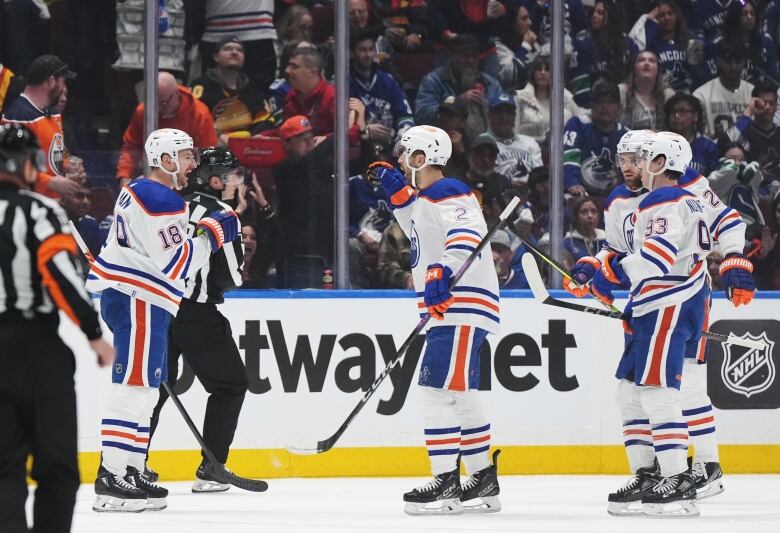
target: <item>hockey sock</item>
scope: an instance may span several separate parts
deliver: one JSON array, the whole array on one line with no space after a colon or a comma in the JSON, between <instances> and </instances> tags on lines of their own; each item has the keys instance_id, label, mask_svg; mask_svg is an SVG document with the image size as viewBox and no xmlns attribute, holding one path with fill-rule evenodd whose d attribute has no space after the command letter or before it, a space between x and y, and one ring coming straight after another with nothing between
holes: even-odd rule
<instances>
[{"instance_id":1,"label":"hockey sock","mask_svg":"<svg viewBox=\"0 0 780 533\"><path fill-rule=\"evenodd\" d=\"M150 396L149 391L158 392L154 389L120 384L112 384L110 390L104 416L101 423L101 440L102 462L103 466L115 475L124 476L132 456L141 456L141 466L146 452L146 444L136 442L138 434L137 430L141 421L142 413ZM148 427L148 416L141 427Z\"/></svg>"},{"instance_id":2,"label":"hockey sock","mask_svg":"<svg viewBox=\"0 0 780 533\"><path fill-rule=\"evenodd\" d=\"M679 390L663 387L643 386L640 394L640 398L643 408L647 412L650 423L655 453L660 465L662 477L672 476L687 470L688 428L683 418L679 402Z\"/></svg>"},{"instance_id":3,"label":"hockey sock","mask_svg":"<svg viewBox=\"0 0 780 533\"><path fill-rule=\"evenodd\" d=\"M687 424L691 443L694 448L695 462L719 462L715 421L712 405L707 393L706 384L706 364L700 364L695 360L686 358L683 374L683 378L680 393L680 398L683 416Z\"/></svg>"},{"instance_id":4,"label":"hockey sock","mask_svg":"<svg viewBox=\"0 0 780 533\"><path fill-rule=\"evenodd\" d=\"M136 429L135 446L136 449L143 449L143 454L135 451L130 455L128 464L143 472L144 470L146 457L150 440L150 422L153 411L159 398L159 389L155 388L144 388L146 396L146 402L140 415L138 425Z\"/></svg>"},{"instance_id":5,"label":"hockey sock","mask_svg":"<svg viewBox=\"0 0 780 533\"><path fill-rule=\"evenodd\" d=\"M618 386L617 401L623 421L623 434L625 448L631 471L635 472L642 468L653 465L655 453L649 419L641 404L639 397L640 387L627 380L621 380Z\"/></svg>"},{"instance_id":6,"label":"hockey sock","mask_svg":"<svg viewBox=\"0 0 780 533\"><path fill-rule=\"evenodd\" d=\"M425 427L424 431L426 446L431 463L433 476L450 472L456 467L458 455L460 451L461 429L456 416L454 406L454 401L449 391L423 386L420 387Z\"/></svg>"},{"instance_id":7,"label":"hockey sock","mask_svg":"<svg viewBox=\"0 0 780 533\"><path fill-rule=\"evenodd\" d=\"M473 474L489 466L489 460L488 451L491 443L490 424L484 413L478 390L461 392L457 391L450 391L455 401L455 408L461 428L460 437L460 443L461 457L468 473Z\"/></svg>"}]
</instances>

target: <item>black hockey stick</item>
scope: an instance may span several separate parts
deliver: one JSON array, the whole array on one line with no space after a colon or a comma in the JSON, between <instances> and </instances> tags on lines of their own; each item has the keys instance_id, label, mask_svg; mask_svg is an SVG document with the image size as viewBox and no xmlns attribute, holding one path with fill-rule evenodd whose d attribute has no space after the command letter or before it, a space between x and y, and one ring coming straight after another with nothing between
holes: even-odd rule
<instances>
[{"instance_id":1,"label":"black hockey stick","mask_svg":"<svg viewBox=\"0 0 780 533\"><path fill-rule=\"evenodd\" d=\"M209 473L213 479L222 483L229 484L248 491L257 492L262 492L268 489L268 485L265 481L246 478L241 477L234 474L220 463L216 459L212 452L207 446L198 430L177 396L167 382L163 382L162 384L192 432L208 460L206 467ZM93 257L72 221L69 221L70 228L77 243L82 253L91 265L95 261Z\"/></svg>"},{"instance_id":2,"label":"black hockey stick","mask_svg":"<svg viewBox=\"0 0 780 533\"><path fill-rule=\"evenodd\" d=\"M292 453L306 455L311 455L326 452L332 448L391 371L401 360L404 354L424 328L432 316L428 313L420 321L398 350L396 356L390 361L372 384L358 403L334 434L327 438L316 442L290 444L285 448ZM451 290L463 276L473 262L477 259L484 247L488 245L492 236L507 224L509 215L515 210L519 202L519 198L515 197L509 203L499 216L499 220L494 227L489 230L479 243L476 248L451 278L449 286Z\"/></svg>"},{"instance_id":3,"label":"black hockey stick","mask_svg":"<svg viewBox=\"0 0 780 533\"><path fill-rule=\"evenodd\" d=\"M553 298L549 293L543 282L536 262L531 254L527 253L521 257L522 266L534 298L544 304L566 309L598 315L621 320L628 320L627 316L620 311L614 311L592 307L576 303ZM714 341L760 350L765 349L766 345L762 342L749 339L740 338L730 334L725 335L708 331L702 331L702 337Z\"/></svg>"}]
</instances>

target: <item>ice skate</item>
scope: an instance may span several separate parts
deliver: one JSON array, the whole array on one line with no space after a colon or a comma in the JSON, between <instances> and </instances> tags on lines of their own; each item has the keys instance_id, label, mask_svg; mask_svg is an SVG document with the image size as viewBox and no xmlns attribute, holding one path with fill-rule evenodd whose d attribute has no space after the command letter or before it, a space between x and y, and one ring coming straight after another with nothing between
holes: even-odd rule
<instances>
[{"instance_id":1,"label":"ice skate","mask_svg":"<svg viewBox=\"0 0 780 533\"><path fill-rule=\"evenodd\" d=\"M167 500L168 490L160 486L146 480L136 468L132 467L128 467L125 480L145 492L147 496L147 509L151 511L158 511L167 508Z\"/></svg>"},{"instance_id":2,"label":"ice skate","mask_svg":"<svg viewBox=\"0 0 780 533\"><path fill-rule=\"evenodd\" d=\"M222 483L214 479L214 477L210 472L209 464L204 459L196 471L196 479L192 487L192 493L204 493L225 492L230 488L230 484Z\"/></svg>"},{"instance_id":3,"label":"ice skate","mask_svg":"<svg viewBox=\"0 0 780 533\"><path fill-rule=\"evenodd\" d=\"M696 491L691 474L687 471L664 478L648 492L642 496L643 512L646 516L657 518L690 518L699 516L700 512L696 504Z\"/></svg>"},{"instance_id":4,"label":"ice skate","mask_svg":"<svg viewBox=\"0 0 780 533\"><path fill-rule=\"evenodd\" d=\"M461 499L462 494L458 466L452 471L438 475L424 485L404 494L403 498L406 503L404 510L405 514L414 515L449 514L461 514L463 510Z\"/></svg>"},{"instance_id":5,"label":"ice skate","mask_svg":"<svg viewBox=\"0 0 780 533\"><path fill-rule=\"evenodd\" d=\"M142 471L141 476L147 481L151 483L157 483L159 480L159 474L148 466L148 463L145 463L143 473Z\"/></svg>"},{"instance_id":6,"label":"ice skate","mask_svg":"<svg viewBox=\"0 0 780 533\"><path fill-rule=\"evenodd\" d=\"M461 488L462 494L460 498L462 503L464 512L472 512L489 513L501 511L501 504L498 497L500 489L497 477L497 458L501 450L495 450L493 454L493 464L473 474L462 484Z\"/></svg>"},{"instance_id":7,"label":"ice skate","mask_svg":"<svg viewBox=\"0 0 780 533\"><path fill-rule=\"evenodd\" d=\"M140 489L120 476L115 475L100 465L95 483L96 500L93 504L92 509L97 512L144 512L147 507L147 493Z\"/></svg>"},{"instance_id":8,"label":"ice skate","mask_svg":"<svg viewBox=\"0 0 780 533\"><path fill-rule=\"evenodd\" d=\"M723 478L722 471L719 462L694 462L691 466L691 474L697 493L697 499L699 500L711 497L719 494L724 491Z\"/></svg>"},{"instance_id":9,"label":"ice skate","mask_svg":"<svg viewBox=\"0 0 780 533\"><path fill-rule=\"evenodd\" d=\"M615 492L608 495L608 514L615 516L636 516L642 514L642 499L644 494L648 492L657 484L661 481L660 472L657 463L652 466L641 468L630 478L626 484Z\"/></svg>"}]
</instances>

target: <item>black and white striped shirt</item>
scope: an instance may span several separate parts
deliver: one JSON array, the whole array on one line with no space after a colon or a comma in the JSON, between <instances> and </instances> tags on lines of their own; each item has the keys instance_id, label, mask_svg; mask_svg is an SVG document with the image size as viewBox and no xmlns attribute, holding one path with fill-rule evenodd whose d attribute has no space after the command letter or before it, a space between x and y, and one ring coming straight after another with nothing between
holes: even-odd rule
<instances>
[{"instance_id":1,"label":"black and white striped shirt","mask_svg":"<svg viewBox=\"0 0 780 533\"><path fill-rule=\"evenodd\" d=\"M10 183L0 183L0 323L23 319L30 320L40 316L53 317L61 310L82 329L90 340L100 337L101 333L98 317L75 262L79 252L70 231L65 213L55 201L30 191L20 189Z\"/></svg>"},{"instance_id":2,"label":"black and white striped shirt","mask_svg":"<svg viewBox=\"0 0 780 533\"><path fill-rule=\"evenodd\" d=\"M192 302L202 303L219 304L224 302L224 292L242 285L241 267L243 260L243 245L241 239L237 238L231 243L226 243L219 252L212 255L209 261L199 270L187 279L184 298ZM195 232L197 222L213 212L233 209L213 195L205 192L196 192L184 198L189 202L189 216L188 233L191 237Z\"/></svg>"}]
</instances>

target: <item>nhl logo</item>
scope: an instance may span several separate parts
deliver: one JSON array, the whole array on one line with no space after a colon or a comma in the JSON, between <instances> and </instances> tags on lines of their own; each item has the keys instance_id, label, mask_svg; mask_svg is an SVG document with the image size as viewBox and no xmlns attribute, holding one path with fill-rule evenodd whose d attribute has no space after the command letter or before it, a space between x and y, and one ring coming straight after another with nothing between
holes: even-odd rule
<instances>
[{"instance_id":1,"label":"nhl logo","mask_svg":"<svg viewBox=\"0 0 780 533\"><path fill-rule=\"evenodd\" d=\"M772 356L775 342L768 338L766 332L762 332L759 337L747 332L739 338L761 341L766 345L762 350L739 347L728 344L723 345L724 356L721 368L721 375L723 382L729 390L749 398L770 388L774 381L776 373Z\"/></svg>"}]
</instances>

